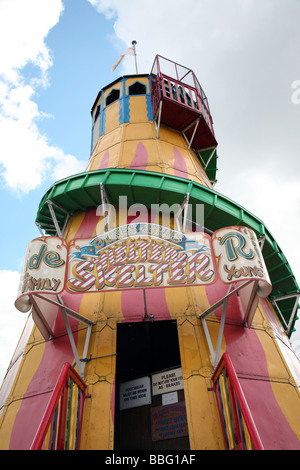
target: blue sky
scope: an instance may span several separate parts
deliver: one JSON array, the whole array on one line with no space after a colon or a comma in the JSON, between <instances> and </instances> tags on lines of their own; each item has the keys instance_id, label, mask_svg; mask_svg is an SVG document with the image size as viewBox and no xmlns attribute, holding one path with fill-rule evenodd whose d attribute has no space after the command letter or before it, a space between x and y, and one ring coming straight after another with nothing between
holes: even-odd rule
<instances>
[{"instance_id":1,"label":"blue sky","mask_svg":"<svg viewBox=\"0 0 300 470\"><path fill-rule=\"evenodd\" d=\"M11 358L25 320L23 315L14 309L13 303L27 242L40 235L34 223L40 200L55 180L83 170L90 154L91 119L90 109L99 90L119 76L135 71L133 57L127 56L112 74L111 67L119 56L129 47L133 39L137 40L137 58L140 73L149 73L156 53L162 55L193 69L207 94L214 120L216 135L219 143L218 182L215 189L244 206L264 221L281 247L300 283L300 253L298 240L300 229L300 104L292 96L300 76L300 0L226 0L105 0L0 0L0 197L1 223L0 290L3 301L0 316L0 381L3 376ZM300 333L294 340L295 349L300 348Z\"/></svg>"}]
</instances>

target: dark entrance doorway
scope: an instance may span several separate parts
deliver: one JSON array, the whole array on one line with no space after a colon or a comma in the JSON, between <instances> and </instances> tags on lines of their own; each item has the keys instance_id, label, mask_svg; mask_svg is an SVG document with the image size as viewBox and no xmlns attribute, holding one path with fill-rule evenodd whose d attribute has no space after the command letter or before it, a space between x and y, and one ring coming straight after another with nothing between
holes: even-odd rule
<instances>
[{"instance_id":1,"label":"dark entrance doorway","mask_svg":"<svg viewBox=\"0 0 300 470\"><path fill-rule=\"evenodd\" d=\"M115 399L115 438L114 449L119 450L169 450L189 449L189 443L180 356L176 321L143 322L118 324L117 330L116 390Z\"/></svg>"}]
</instances>

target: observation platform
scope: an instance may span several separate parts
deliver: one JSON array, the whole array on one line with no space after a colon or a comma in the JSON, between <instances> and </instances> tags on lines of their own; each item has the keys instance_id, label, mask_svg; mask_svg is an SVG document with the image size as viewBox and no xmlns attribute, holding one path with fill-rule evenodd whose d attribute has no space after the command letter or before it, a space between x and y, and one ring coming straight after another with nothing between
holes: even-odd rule
<instances>
[{"instance_id":1,"label":"observation platform","mask_svg":"<svg viewBox=\"0 0 300 470\"><path fill-rule=\"evenodd\" d=\"M185 67L161 56L157 55L155 58L150 75L151 83L151 96L153 107L154 120L159 128L161 123L182 132L190 146L195 150L205 149L218 146L214 133L213 122L207 98L197 78L192 70Z\"/></svg>"}]
</instances>

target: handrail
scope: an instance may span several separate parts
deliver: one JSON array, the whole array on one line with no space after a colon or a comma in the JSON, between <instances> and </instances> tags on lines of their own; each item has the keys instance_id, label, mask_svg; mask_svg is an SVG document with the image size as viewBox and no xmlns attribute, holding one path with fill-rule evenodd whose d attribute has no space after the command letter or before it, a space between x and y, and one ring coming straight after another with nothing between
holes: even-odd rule
<instances>
[{"instance_id":1,"label":"handrail","mask_svg":"<svg viewBox=\"0 0 300 470\"><path fill-rule=\"evenodd\" d=\"M214 134L213 125L213 120L206 102L200 94L198 89L190 85L181 82L170 76L159 73L156 78L156 82L153 87L151 95L152 97L154 108L154 115L157 108L158 103L162 96L176 103L180 104L197 112L203 116L212 133ZM194 101L192 95L196 96Z\"/></svg>"},{"instance_id":2,"label":"handrail","mask_svg":"<svg viewBox=\"0 0 300 470\"><path fill-rule=\"evenodd\" d=\"M188 90L194 93L198 107L192 106L192 108L197 109L203 116L213 134L214 134L213 125L213 121L210 110L207 97L196 76L192 70L173 61L164 57L157 55L155 58L150 75L152 78L152 94L151 92L154 108L154 115L162 92L163 96L168 98L175 102L180 103L186 106L191 106L186 99L185 93L181 94L182 101L179 99L178 86ZM174 88L176 88L177 99L171 92L170 81L174 82ZM165 88L164 80L168 81L170 93L167 95ZM178 74L178 67L184 71L184 75L180 77ZM185 80L188 75L189 80Z\"/></svg>"},{"instance_id":3,"label":"handrail","mask_svg":"<svg viewBox=\"0 0 300 470\"><path fill-rule=\"evenodd\" d=\"M79 449L82 423L83 408L85 397L86 384L73 367L69 363L65 363L62 368L42 419L31 446L30 450L39 450L43 449L54 450L63 450L71 448ZM78 390L78 395L73 393L75 385Z\"/></svg>"},{"instance_id":4,"label":"handrail","mask_svg":"<svg viewBox=\"0 0 300 470\"><path fill-rule=\"evenodd\" d=\"M254 421L236 373L228 353L224 353L220 360L218 365L212 377L218 405L226 446L228 450L238 449L243 450L264 450L263 446Z\"/></svg>"}]
</instances>

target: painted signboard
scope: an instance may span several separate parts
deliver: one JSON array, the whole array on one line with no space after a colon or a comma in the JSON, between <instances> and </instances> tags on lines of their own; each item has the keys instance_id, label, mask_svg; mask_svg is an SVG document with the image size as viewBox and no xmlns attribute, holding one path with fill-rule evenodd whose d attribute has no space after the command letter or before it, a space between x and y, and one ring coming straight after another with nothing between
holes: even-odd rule
<instances>
[{"instance_id":1,"label":"painted signboard","mask_svg":"<svg viewBox=\"0 0 300 470\"><path fill-rule=\"evenodd\" d=\"M218 261L218 271L221 281L225 283L231 283L235 281L239 281L251 279L258 281L259 288L257 293L262 297L268 296L271 292L271 284L266 267L257 238L255 232L249 228L243 227L227 227L218 230L212 234L212 239L213 251Z\"/></svg>"},{"instance_id":2,"label":"painted signboard","mask_svg":"<svg viewBox=\"0 0 300 470\"><path fill-rule=\"evenodd\" d=\"M152 408L151 411L152 433L152 440L155 441L176 438L186 436L188 435L187 417L186 412L186 407L184 402L180 402L176 404L171 404L159 407Z\"/></svg>"},{"instance_id":3,"label":"painted signboard","mask_svg":"<svg viewBox=\"0 0 300 470\"><path fill-rule=\"evenodd\" d=\"M18 292L18 296L15 306L22 311L28 311L28 295L37 293L56 294L65 290L72 293L95 292L122 289L209 285L220 279L224 284L247 280L257 280L259 285L258 295L265 297L271 292L271 284L255 233L250 229L243 227L226 227L215 232L212 237L202 232L181 233L156 224L140 223L132 223L101 234L91 239L77 239L67 243L60 237L41 237L32 241L28 247Z\"/></svg>"},{"instance_id":4,"label":"painted signboard","mask_svg":"<svg viewBox=\"0 0 300 470\"><path fill-rule=\"evenodd\" d=\"M25 256L15 305L18 310L26 312L31 308L28 295L34 293L57 294L61 293L65 287L65 281L68 253L67 244L64 239L52 236L36 238L28 244Z\"/></svg>"},{"instance_id":5,"label":"painted signboard","mask_svg":"<svg viewBox=\"0 0 300 470\"><path fill-rule=\"evenodd\" d=\"M138 407L146 405L151 404L151 396L150 377L147 376L126 382L120 384L120 410Z\"/></svg>"},{"instance_id":6,"label":"painted signboard","mask_svg":"<svg viewBox=\"0 0 300 470\"><path fill-rule=\"evenodd\" d=\"M124 226L90 240L74 240L70 247L70 254L68 274L67 289L74 292L78 292L135 288L165 287L185 285L199 285L212 283L215 279L215 268L212 256L209 237L202 233L193 233L191 236L165 228L155 224L140 223Z\"/></svg>"},{"instance_id":7,"label":"painted signboard","mask_svg":"<svg viewBox=\"0 0 300 470\"><path fill-rule=\"evenodd\" d=\"M152 375L152 393L154 396L156 395L183 389L184 388L183 383L182 368L177 368L162 372Z\"/></svg>"}]
</instances>

